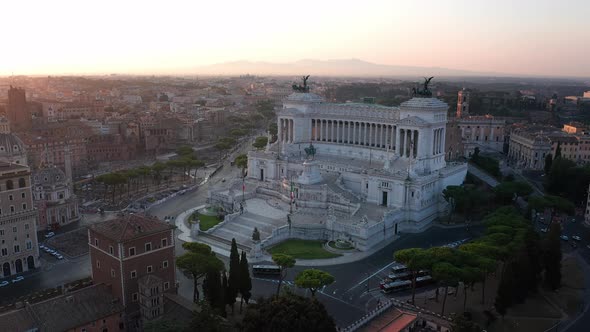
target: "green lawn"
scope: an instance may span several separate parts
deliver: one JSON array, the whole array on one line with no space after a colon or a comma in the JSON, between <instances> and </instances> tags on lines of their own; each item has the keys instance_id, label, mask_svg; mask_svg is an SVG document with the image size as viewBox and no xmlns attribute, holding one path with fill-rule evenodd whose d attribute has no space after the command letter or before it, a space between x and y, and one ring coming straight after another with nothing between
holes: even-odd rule
<instances>
[{"instance_id":1,"label":"green lawn","mask_svg":"<svg viewBox=\"0 0 590 332\"><path fill-rule=\"evenodd\" d=\"M326 251L323 247L323 241L317 241L294 239L289 239L274 246L268 250L272 254L276 254L278 253L290 255L297 259L321 259L338 257L341 254L336 254Z\"/></svg>"},{"instance_id":2,"label":"green lawn","mask_svg":"<svg viewBox=\"0 0 590 332\"><path fill-rule=\"evenodd\" d=\"M200 223L199 227L201 231L205 231L211 228L221 222L221 220L216 216L210 216L196 213L195 219L199 219Z\"/></svg>"}]
</instances>

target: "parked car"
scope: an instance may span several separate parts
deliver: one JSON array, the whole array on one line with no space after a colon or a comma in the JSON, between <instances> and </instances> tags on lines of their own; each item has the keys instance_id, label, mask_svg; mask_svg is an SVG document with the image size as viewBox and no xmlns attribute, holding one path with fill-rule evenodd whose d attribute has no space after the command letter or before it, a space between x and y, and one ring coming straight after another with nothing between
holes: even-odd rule
<instances>
[{"instance_id":1,"label":"parked car","mask_svg":"<svg viewBox=\"0 0 590 332\"><path fill-rule=\"evenodd\" d=\"M56 251L57 250L51 249L48 250L50 251L46 251L49 253L53 255Z\"/></svg>"},{"instance_id":2,"label":"parked car","mask_svg":"<svg viewBox=\"0 0 590 332\"><path fill-rule=\"evenodd\" d=\"M548 229L546 228L544 228L540 230L542 233L547 233L548 231Z\"/></svg>"},{"instance_id":3,"label":"parked car","mask_svg":"<svg viewBox=\"0 0 590 332\"><path fill-rule=\"evenodd\" d=\"M24 278L23 276L20 276L16 277L16 278L12 280L12 284L13 283L19 282L25 279Z\"/></svg>"},{"instance_id":4,"label":"parked car","mask_svg":"<svg viewBox=\"0 0 590 332\"><path fill-rule=\"evenodd\" d=\"M58 257L56 256L60 255L58 251L56 250L50 254L53 254L51 255Z\"/></svg>"},{"instance_id":5,"label":"parked car","mask_svg":"<svg viewBox=\"0 0 590 332\"><path fill-rule=\"evenodd\" d=\"M43 247L45 248L43 249L45 252L49 253L53 250L47 247Z\"/></svg>"},{"instance_id":6,"label":"parked car","mask_svg":"<svg viewBox=\"0 0 590 332\"><path fill-rule=\"evenodd\" d=\"M561 235L560 238L565 241L568 241L569 239L569 237L565 235Z\"/></svg>"},{"instance_id":7,"label":"parked car","mask_svg":"<svg viewBox=\"0 0 590 332\"><path fill-rule=\"evenodd\" d=\"M54 256L59 260L62 260L64 258L61 254L57 254L57 252Z\"/></svg>"},{"instance_id":8,"label":"parked car","mask_svg":"<svg viewBox=\"0 0 590 332\"><path fill-rule=\"evenodd\" d=\"M10 284L8 281L4 281L0 282L0 287L4 287Z\"/></svg>"},{"instance_id":9,"label":"parked car","mask_svg":"<svg viewBox=\"0 0 590 332\"><path fill-rule=\"evenodd\" d=\"M50 232L46 234L45 237L45 238L49 238L54 236L55 234L54 232Z\"/></svg>"},{"instance_id":10,"label":"parked car","mask_svg":"<svg viewBox=\"0 0 590 332\"><path fill-rule=\"evenodd\" d=\"M581 241L581 238L579 236L575 235L571 237L573 238L571 239L573 239L577 241Z\"/></svg>"},{"instance_id":11,"label":"parked car","mask_svg":"<svg viewBox=\"0 0 590 332\"><path fill-rule=\"evenodd\" d=\"M571 247L573 248L577 248L577 244L574 242L570 242Z\"/></svg>"}]
</instances>

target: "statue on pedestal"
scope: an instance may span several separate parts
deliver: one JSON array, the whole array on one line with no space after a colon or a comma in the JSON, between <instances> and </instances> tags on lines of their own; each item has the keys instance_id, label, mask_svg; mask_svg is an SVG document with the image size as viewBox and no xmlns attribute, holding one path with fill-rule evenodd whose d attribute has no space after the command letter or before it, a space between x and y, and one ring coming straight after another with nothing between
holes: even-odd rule
<instances>
[{"instance_id":1,"label":"statue on pedestal","mask_svg":"<svg viewBox=\"0 0 590 332\"><path fill-rule=\"evenodd\" d=\"M430 82L434 77L432 77L428 78L424 77L423 89L422 89L418 86L414 88L412 88L413 94L413 96L422 97L430 97L432 96L432 92L428 89L428 86Z\"/></svg>"},{"instance_id":2,"label":"statue on pedestal","mask_svg":"<svg viewBox=\"0 0 590 332\"><path fill-rule=\"evenodd\" d=\"M292 86L293 90L297 92L308 93L309 91L309 87L307 84L307 80L309 79L310 75L308 75L302 77L303 85L299 85L293 84Z\"/></svg>"}]
</instances>

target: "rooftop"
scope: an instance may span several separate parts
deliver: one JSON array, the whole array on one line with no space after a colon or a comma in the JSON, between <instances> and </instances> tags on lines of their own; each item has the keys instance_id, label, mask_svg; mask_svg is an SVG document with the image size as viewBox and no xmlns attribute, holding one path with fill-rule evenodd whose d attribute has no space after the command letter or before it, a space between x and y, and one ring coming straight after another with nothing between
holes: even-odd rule
<instances>
[{"instance_id":1,"label":"rooftop","mask_svg":"<svg viewBox=\"0 0 590 332\"><path fill-rule=\"evenodd\" d=\"M122 217L99 223L91 225L90 229L109 238L118 242L123 242L142 237L151 234L173 229L173 226L154 217L149 217L142 214L129 214Z\"/></svg>"}]
</instances>

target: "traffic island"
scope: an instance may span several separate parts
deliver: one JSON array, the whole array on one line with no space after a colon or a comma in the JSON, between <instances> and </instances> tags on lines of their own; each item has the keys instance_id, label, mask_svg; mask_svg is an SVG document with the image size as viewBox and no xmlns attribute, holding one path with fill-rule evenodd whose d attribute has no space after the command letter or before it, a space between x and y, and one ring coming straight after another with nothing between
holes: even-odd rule
<instances>
[{"instance_id":1,"label":"traffic island","mask_svg":"<svg viewBox=\"0 0 590 332\"><path fill-rule=\"evenodd\" d=\"M305 240L295 239L289 239L273 246L267 250L271 254L284 254L289 255L297 259L327 259L341 256L341 254L329 252L324 247L324 241Z\"/></svg>"}]
</instances>

